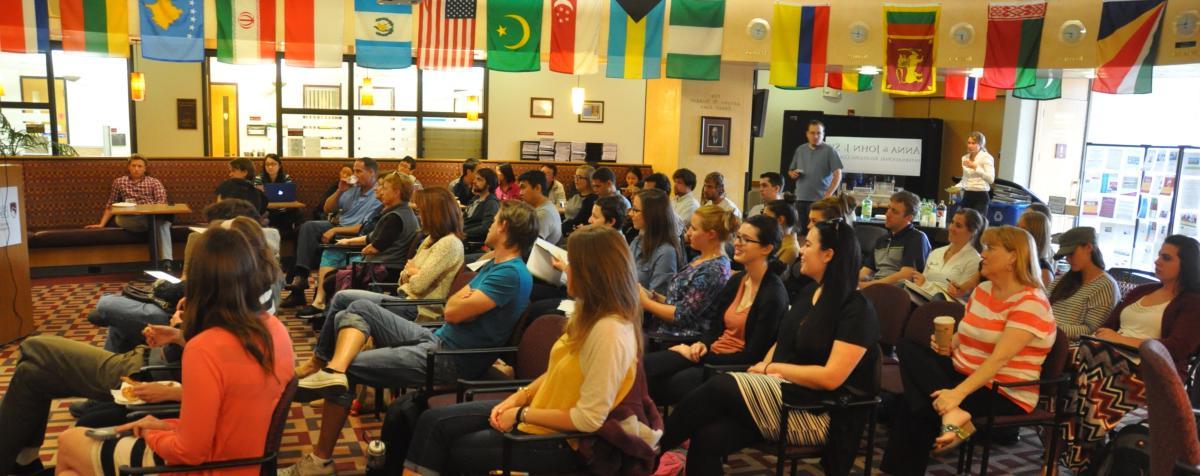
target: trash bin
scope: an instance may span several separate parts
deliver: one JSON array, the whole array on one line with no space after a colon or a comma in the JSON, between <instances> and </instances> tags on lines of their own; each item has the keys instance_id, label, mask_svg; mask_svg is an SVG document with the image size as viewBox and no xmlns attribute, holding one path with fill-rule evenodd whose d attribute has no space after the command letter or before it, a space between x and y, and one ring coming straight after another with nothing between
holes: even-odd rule
<instances>
[{"instance_id":1,"label":"trash bin","mask_svg":"<svg viewBox=\"0 0 1200 476\"><path fill-rule=\"evenodd\" d=\"M1029 202L1009 202L992 200L989 205L987 217L990 226L1008 225L1015 226L1020 216L1030 204Z\"/></svg>"}]
</instances>

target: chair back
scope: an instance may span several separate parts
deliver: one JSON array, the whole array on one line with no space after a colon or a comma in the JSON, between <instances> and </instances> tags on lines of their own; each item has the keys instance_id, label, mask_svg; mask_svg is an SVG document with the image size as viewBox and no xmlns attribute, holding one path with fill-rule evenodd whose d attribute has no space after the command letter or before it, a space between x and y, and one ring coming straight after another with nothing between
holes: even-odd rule
<instances>
[{"instance_id":1,"label":"chair back","mask_svg":"<svg viewBox=\"0 0 1200 476\"><path fill-rule=\"evenodd\" d=\"M887 229L883 227L866 224L856 224L853 228L861 250L863 254L864 258L874 252L875 245L877 241L888 233Z\"/></svg>"},{"instance_id":2,"label":"chair back","mask_svg":"<svg viewBox=\"0 0 1200 476\"><path fill-rule=\"evenodd\" d=\"M1141 361L1138 371L1144 380L1150 424L1150 474L1172 474L1176 461L1181 460L1192 466L1200 464L1200 443L1195 436L1197 429L1191 406L1170 354L1159 340L1149 339L1142 343L1139 350Z\"/></svg>"},{"instance_id":3,"label":"chair back","mask_svg":"<svg viewBox=\"0 0 1200 476\"><path fill-rule=\"evenodd\" d=\"M1041 375L1040 379L1053 379L1057 378L1067 371L1068 363L1071 353L1069 349L1070 340L1066 333L1060 328L1056 328L1056 335L1054 344L1042 364ZM1049 383L1041 386L1040 391L1040 395L1051 398L1056 398L1059 390L1063 385L1059 383Z\"/></svg>"},{"instance_id":4,"label":"chair back","mask_svg":"<svg viewBox=\"0 0 1200 476\"><path fill-rule=\"evenodd\" d=\"M291 405L295 396L298 385L298 378L294 375L285 387L272 414L267 436L265 441L264 456L277 455L281 446L283 433L286 427ZM272 476L276 475L275 457L268 464L264 464L260 471L261 476Z\"/></svg>"},{"instance_id":5,"label":"chair back","mask_svg":"<svg viewBox=\"0 0 1200 476\"><path fill-rule=\"evenodd\" d=\"M927 345L933 332L933 321L937 316L947 315L953 317L957 321L961 320L965 311L965 307L957 302L947 301L931 301L916 308L911 314L904 328L904 337L914 341L919 344Z\"/></svg>"},{"instance_id":6,"label":"chair back","mask_svg":"<svg viewBox=\"0 0 1200 476\"><path fill-rule=\"evenodd\" d=\"M455 294L469 284L471 280L478 274L465 266L463 266L454 277L450 289L450 295Z\"/></svg>"},{"instance_id":7,"label":"chair back","mask_svg":"<svg viewBox=\"0 0 1200 476\"><path fill-rule=\"evenodd\" d=\"M563 334L567 317L557 314L545 314L537 318L525 329L520 338L515 365L515 379L535 379L547 370L551 349Z\"/></svg>"},{"instance_id":8,"label":"chair back","mask_svg":"<svg viewBox=\"0 0 1200 476\"><path fill-rule=\"evenodd\" d=\"M896 345L901 337L911 312L912 304L907 292L894 285L886 284L876 284L861 289L862 294L873 304L880 326L882 343L891 346Z\"/></svg>"},{"instance_id":9,"label":"chair back","mask_svg":"<svg viewBox=\"0 0 1200 476\"><path fill-rule=\"evenodd\" d=\"M1154 283L1160 281L1151 273L1129 268L1109 268L1108 273L1116 280L1122 297L1127 295L1129 291L1139 286L1146 284Z\"/></svg>"}]
</instances>

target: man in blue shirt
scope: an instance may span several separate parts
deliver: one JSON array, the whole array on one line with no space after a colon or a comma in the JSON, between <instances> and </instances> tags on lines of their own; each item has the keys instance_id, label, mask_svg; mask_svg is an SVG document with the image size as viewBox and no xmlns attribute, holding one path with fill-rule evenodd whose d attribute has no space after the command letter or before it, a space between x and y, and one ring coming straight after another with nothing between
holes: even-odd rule
<instances>
[{"instance_id":1,"label":"man in blue shirt","mask_svg":"<svg viewBox=\"0 0 1200 476\"><path fill-rule=\"evenodd\" d=\"M450 383L459 378L478 379L500 355L493 353L436 358L433 370L427 368L427 353L435 351L498 347L507 343L519 318L528 306L533 279L522 260L523 252L533 245L538 233L536 213L530 205L516 200L503 201L484 242L493 251L492 258L463 289L453 291L444 308L445 324L435 332L392 313L380 305L390 298L376 293L361 293L362 298L353 302L327 322L314 349L314 358L298 368L299 385L296 400L303 402L325 398L320 436L311 454L306 455L295 465L280 471L281 475L333 475L332 452L345 422L354 395L349 393L348 375L365 384L407 387L425 384L428 371L432 370L435 382ZM369 336L374 340L374 350L360 351Z\"/></svg>"},{"instance_id":2,"label":"man in blue shirt","mask_svg":"<svg viewBox=\"0 0 1200 476\"><path fill-rule=\"evenodd\" d=\"M911 277L924 269L931 246L926 235L911 224L920 199L913 193L906 191L899 191L891 196L885 218L885 226L890 232L877 241L872 252L868 254L860 273L861 288L876 284L896 284Z\"/></svg>"},{"instance_id":3,"label":"man in blue shirt","mask_svg":"<svg viewBox=\"0 0 1200 476\"><path fill-rule=\"evenodd\" d=\"M357 235L364 222L379 211L382 205L375 196L375 188L379 167L374 159L364 157L356 160L353 165L353 174L348 178L339 181L337 190L322 204L325 213L339 212L337 225L327 220L314 220L306 222L301 226L297 236L293 283L286 287L293 292L282 302L282 307L295 307L304 305L306 301L304 293L308 286L308 277L311 271L318 268L321 251L319 247L320 243L331 243L336 235Z\"/></svg>"}]
</instances>

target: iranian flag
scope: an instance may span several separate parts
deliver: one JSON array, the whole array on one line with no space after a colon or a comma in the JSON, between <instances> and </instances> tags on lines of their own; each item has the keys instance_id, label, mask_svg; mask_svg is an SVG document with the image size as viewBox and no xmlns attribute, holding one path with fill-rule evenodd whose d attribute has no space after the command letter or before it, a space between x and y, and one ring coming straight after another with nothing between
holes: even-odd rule
<instances>
[{"instance_id":1,"label":"iranian flag","mask_svg":"<svg viewBox=\"0 0 1200 476\"><path fill-rule=\"evenodd\" d=\"M285 0L285 29L284 58L291 66L310 67L341 67L343 54L344 4L339 1L317 0Z\"/></svg>"},{"instance_id":2,"label":"iranian flag","mask_svg":"<svg viewBox=\"0 0 1200 476\"><path fill-rule=\"evenodd\" d=\"M601 17L604 10L603 0L554 0L551 4L551 43L549 67L551 71L569 74L595 74L598 70L598 49L600 41Z\"/></svg>"},{"instance_id":3,"label":"iranian flag","mask_svg":"<svg viewBox=\"0 0 1200 476\"><path fill-rule=\"evenodd\" d=\"M239 64L248 64L273 61L275 56L275 0L216 0L217 34L217 57L220 62Z\"/></svg>"},{"instance_id":4,"label":"iranian flag","mask_svg":"<svg viewBox=\"0 0 1200 476\"><path fill-rule=\"evenodd\" d=\"M982 84L993 88L1004 89L1016 89L1031 86L1036 80L1036 73L1044 20L1047 4L1044 0L991 3L988 9L988 25L984 74L981 80Z\"/></svg>"}]
</instances>

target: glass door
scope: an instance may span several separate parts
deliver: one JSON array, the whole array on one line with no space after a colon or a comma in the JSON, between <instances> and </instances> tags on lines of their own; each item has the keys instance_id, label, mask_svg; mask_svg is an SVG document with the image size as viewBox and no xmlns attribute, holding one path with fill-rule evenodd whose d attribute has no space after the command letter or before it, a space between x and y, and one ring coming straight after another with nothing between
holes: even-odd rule
<instances>
[{"instance_id":1,"label":"glass door","mask_svg":"<svg viewBox=\"0 0 1200 476\"><path fill-rule=\"evenodd\" d=\"M1189 148L1182 148L1181 167L1176 182L1178 196L1175 204L1174 215L1175 219L1171 230L1171 234L1181 234L1200 239L1200 231L1198 227L1197 218L1200 213L1200 148Z\"/></svg>"},{"instance_id":2,"label":"glass door","mask_svg":"<svg viewBox=\"0 0 1200 476\"><path fill-rule=\"evenodd\" d=\"M1142 169L1147 149L1141 146L1086 144L1080 192L1080 213L1078 226L1089 226L1096 229L1099 239L1098 245L1106 258L1106 264L1111 267L1131 267L1133 263L1140 189L1143 173Z\"/></svg>"}]
</instances>

